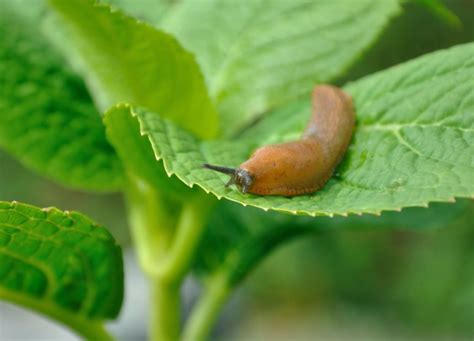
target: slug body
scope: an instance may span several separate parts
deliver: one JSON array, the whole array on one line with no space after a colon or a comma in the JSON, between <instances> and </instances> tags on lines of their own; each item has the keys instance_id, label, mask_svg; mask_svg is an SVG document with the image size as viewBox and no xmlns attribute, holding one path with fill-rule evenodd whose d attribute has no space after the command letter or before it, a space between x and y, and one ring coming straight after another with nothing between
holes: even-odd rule
<instances>
[{"instance_id":1,"label":"slug body","mask_svg":"<svg viewBox=\"0 0 474 341\"><path fill-rule=\"evenodd\" d=\"M314 88L312 95L312 116L300 140L279 144L263 146L257 149L248 160L242 163L238 169L208 165L204 165L204 167L232 175L227 185L235 183L241 191L261 195L272 195L295 196L314 192L322 188L332 175L336 167L342 159L351 140L355 122L355 116L351 98L339 88L328 85L319 85Z\"/></svg>"}]
</instances>

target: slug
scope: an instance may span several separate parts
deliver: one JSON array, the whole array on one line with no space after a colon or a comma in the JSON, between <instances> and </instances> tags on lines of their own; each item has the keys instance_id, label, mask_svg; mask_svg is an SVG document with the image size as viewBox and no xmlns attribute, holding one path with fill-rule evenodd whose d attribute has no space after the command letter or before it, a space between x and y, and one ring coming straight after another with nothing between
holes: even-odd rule
<instances>
[{"instance_id":1,"label":"slug","mask_svg":"<svg viewBox=\"0 0 474 341\"><path fill-rule=\"evenodd\" d=\"M312 193L322 188L332 175L336 167L342 159L351 140L355 122L355 116L351 97L340 89L330 85L317 85L312 92L312 116L300 140L260 147L245 161L237 169L207 164L202 166L231 176L225 187L235 184L241 192L262 195L269 195L294 196Z\"/></svg>"}]
</instances>

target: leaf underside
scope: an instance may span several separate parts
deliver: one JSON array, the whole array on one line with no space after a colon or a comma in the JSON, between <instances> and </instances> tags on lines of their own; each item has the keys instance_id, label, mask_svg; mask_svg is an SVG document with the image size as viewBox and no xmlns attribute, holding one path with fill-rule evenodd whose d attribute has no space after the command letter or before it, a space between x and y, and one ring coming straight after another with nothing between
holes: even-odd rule
<instances>
[{"instance_id":1,"label":"leaf underside","mask_svg":"<svg viewBox=\"0 0 474 341\"><path fill-rule=\"evenodd\" d=\"M121 307L123 296L123 267L120 247L116 245L114 239L105 228L98 226L81 214L73 212L63 212L54 208L42 209L19 203L0 202L0 297L38 310L61 320L61 313L79 320L100 320L116 317Z\"/></svg>"},{"instance_id":2,"label":"leaf underside","mask_svg":"<svg viewBox=\"0 0 474 341\"><path fill-rule=\"evenodd\" d=\"M345 89L354 99L357 115L357 127L352 143L342 163L334 175L322 190L313 194L289 198L243 194L234 188L225 188L226 176L203 169L202 164L206 162L234 167L245 161L255 148L262 145L296 139L301 133L310 115L310 100L295 103L274 112L235 140L201 141L173 123L145 110L135 109L143 134L148 136L158 159L162 159L166 171L170 176L174 174L189 186L197 185L220 198L225 198L245 205L297 214L320 215L338 215L370 213L377 214L384 210L396 210L411 206L425 206L432 201L453 201L455 197L473 197L474 190L474 44L468 44L433 53L350 84Z\"/></svg>"}]
</instances>

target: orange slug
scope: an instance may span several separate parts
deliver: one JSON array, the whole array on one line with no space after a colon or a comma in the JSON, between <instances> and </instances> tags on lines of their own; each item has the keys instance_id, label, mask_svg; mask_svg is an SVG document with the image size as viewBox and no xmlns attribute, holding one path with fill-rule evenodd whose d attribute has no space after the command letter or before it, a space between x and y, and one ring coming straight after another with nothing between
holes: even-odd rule
<instances>
[{"instance_id":1,"label":"orange slug","mask_svg":"<svg viewBox=\"0 0 474 341\"><path fill-rule=\"evenodd\" d=\"M239 190L259 195L270 195L295 196L314 192L322 188L332 175L336 167L342 159L351 140L355 122L355 115L352 103L351 97L340 89L330 85L319 85L314 88L312 95L312 116L300 140L260 147L244 162L237 169L206 164L202 166L232 176L226 186L236 184Z\"/></svg>"}]
</instances>

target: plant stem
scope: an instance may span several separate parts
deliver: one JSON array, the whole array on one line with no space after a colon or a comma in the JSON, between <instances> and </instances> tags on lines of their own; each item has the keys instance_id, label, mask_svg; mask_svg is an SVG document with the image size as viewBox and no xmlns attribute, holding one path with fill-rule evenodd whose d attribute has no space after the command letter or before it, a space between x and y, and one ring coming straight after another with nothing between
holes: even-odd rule
<instances>
[{"instance_id":1,"label":"plant stem","mask_svg":"<svg viewBox=\"0 0 474 341\"><path fill-rule=\"evenodd\" d=\"M180 288L185 275L189 270L202 234L211 205L211 201L207 196L194 193L187 198L185 202L178 205L167 198L162 197L153 187L139 178L130 175L127 197L129 216L132 234L141 267L149 279L151 288L150 335L151 340L162 341L174 341L179 339L181 318L180 307ZM177 210L179 206L181 210Z\"/></svg>"},{"instance_id":2,"label":"plant stem","mask_svg":"<svg viewBox=\"0 0 474 341\"><path fill-rule=\"evenodd\" d=\"M151 285L151 291L152 295L150 303L150 321L149 330L150 340L155 341L174 341L178 340L180 331L181 312L180 301L180 287L173 284L169 284L158 278L150 281Z\"/></svg>"},{"instance_id":3,"label":"plant stem","mask_svg":"<svg viewBox=\"0 0 474 341\"><path fill-rule=\"evenodd\" d=\"M206 287L204 292L195 306L183 332L182 341L203 341L208 340L211 331L217 319L219 312L226 301L231 291L228 284L228 277L226 272L220 272L211 278Z\"/></svg>"},{"instance_id":4,"label":"plant stem","mask_svg":"<svg viewBox=\"0 0 474 341\"><path fill-rule=\"evenodd\" d=\"M205 218L208 212L209 204L207 200L199 200L185 203L181 211L174 237L167 254L166 258L159 264L158 271L153 274L152 289L153 294L150 331L151 341L173 341L179 339L181 317L180 308L180 289L184 276L189 269L205 224Z\"/></svg>"},{"instance_id":5,"label":"plant stem","mask_svg":"<svg viewBox=\"0 0 474 341\"><path fill-rule=\"evenodd\" d=\"M207 197L200 197L190 202L185 203L181 211L174 238L171 245L166 259L160 268L160 276L168 281L176 283L181 282L186 273L191 265L193 258L203 232L211 204Z\"/></svg>"},{"instance_id":6,"label":"plant stem","mask_svg":"<svg viewBox=\"0 0 474 341\"><path fill-rule=\"evenodd\" d=\"M175 218L169 213L164 204L163 199L160 195L151 185L137 177L129 176L130 179L127 192L127 202L129 219L133 241L135 245L140 265L146 274L151 275L156 272L156 267L160 259L165 257L173 232L172 228L175 222Z\"/></svg>"}]
</instances>

